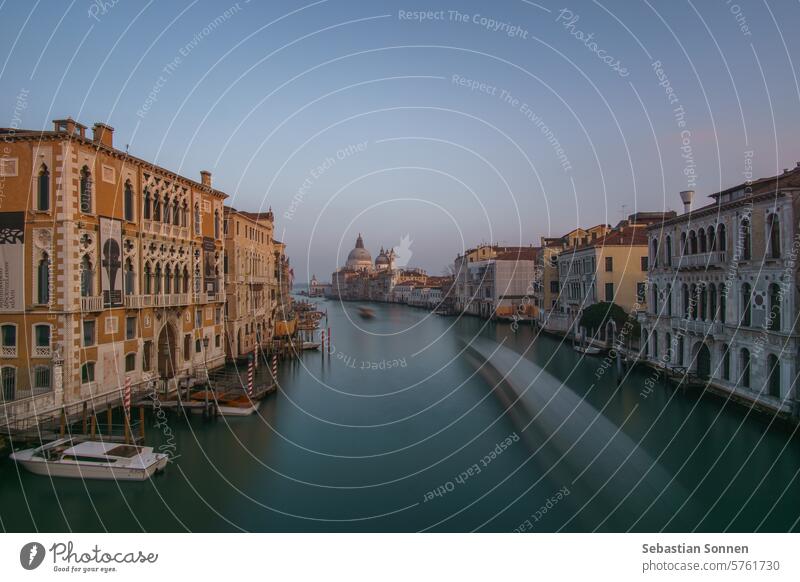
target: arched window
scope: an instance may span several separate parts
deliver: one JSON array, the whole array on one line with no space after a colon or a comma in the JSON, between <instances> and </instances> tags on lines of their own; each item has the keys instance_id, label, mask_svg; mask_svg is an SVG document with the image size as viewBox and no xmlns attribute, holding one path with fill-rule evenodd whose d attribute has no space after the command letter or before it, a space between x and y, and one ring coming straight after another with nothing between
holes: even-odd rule
<instances>
[{"instance_id":1,"label":"arched window","mask_svg":"<svg viewBox=\"0 0 800 582\"><path fill-rule=\"evenodd\" d=\"M134 221L134 199L132 186L129 180L126 180L124 187L124 217L126 221Z\"/></svg>"},{"instance_id":2,"label":"arched window","mask_svg":"<svg viewBox=\"0 0 800 582\"><path fill-rule=\"evenodd\" d=\"M81 261L81 271L80 275L81 287L81 297L89 297L93 295L93 275L92 266L88 255L84 255Z\"/></svg>"},{"instance_id":3,"label":"arched window","mask_svg":"<svg viewBox=\"0 0 800 582\"><path fill-rule=\"evenodd\" d=\"M691 313L691 304L689 290L687 284L684 283L682 287L682 300L684 313L684 317L689 320Z\"/></svg>"},{"instance_id":4,"label":"arched window","mask_svg":"<svg viewBox=\"0 0 800 582\"><path fill-rule=\"evenodd\" d=\"M180 210L179 203L176 198L173 203L173 226L180 226Z\"/></svg>"},{"instance_id":5,"label":"arched window","mask_svg":"<svg viewBox=\"0 0 800 582\"><path fill-rule=\"evenodd\" d=\"M181 220L182 218L181 226L184 227L188 227L188 204L186 200L184 200L182 208L182 215Z\"/></svg>"},{"instance_id":6,"label":"arched window","mask_svg":"<svg viewBox=\"0 0 800 582\"><path fill-rule=\"evenodd\" d=\"M33 339L34 343L33 356L40 357L49 357L51 354L51 326L48 324L37 324L33 326Z\"/></svg>"},{"instance_id":7,"label":"arched window","mask_svg":"<svg viewBox=\"0 0 800 582\"><path fill-rule=\"evenodd\" d=\"M770 324L769 328L774 331L781 331L781 291L779 285L773 282L769 287L769 310Z\"/></svg>"},{"instance_id":8,"label":"arched window","mask_svg":"<svg viewBox=\"0 0 800 582\"><path fill-rule=\"evenodd\" d=\"M195 234L201 234L201 221L200 208L198 202L194 206L194 226Z\"/></svg>"},{"instance_id":9,"label":"arched window","mask_svg":"<svg viewBox=\"0 0 800 582\"><path fill-rule=\"evenodd\" d=\"M158 295L162 293L162 271L160 263L156 264L154 278L154 293Z\"/></svg>"},{"instance_id":10,"label":"arched window","mask_svg":"<svg viewBox=\"0 0 800 582\"><path fill-rule=\"evenodd\" d=\"M658 266L658 241L654 237L651 244L651 257L652 265L654 268Z\"/></svg>"},{"instance_id":11,"label":"arched window","mask_svg":"<svg viewBox=\"0 0 800 582\"><path fill-rule=\"evenodd\" d=\"M781 254L780 233L780 224L778 216L772 212L767 218L768 226L769 256L772 258L780 258Z\"/></svg>"},{"instance_id":12,"label":"arched window","mask_svg":"<svg viewBox=\"0 0 800 582\"><path fill-rule=\"evenodd\" d=\"M672 316L673 311L672 302L672 288L671 284L667 284L665 293L665 297L667 312L667 316Z\"/></svg>"},{"instance_id":13,"label":"arched window","mask_svg":"<svg viewBox=\"0 0 800 582\"><path fill-rule=\"evenodd\" d=\"M718 249L720 251L726 251L727 247L727 237L725 224L722 223L717 226L717 237L716 237Z\"/></svg>"},{"instance_id":14,"label":"arched window","mask_svg":"<svg viewBox=\"0 0 800 582\"><path fill-rule=\"evenodd\" d=\"M16 395L16 368L12 366L2 366L0 369L0 383L2 383L2 389L3 399L9 401L14 400Z\"/></svg>"},{"instance_id":15,"label":"arched window","mask_svg":"<svg viewBox=\"0 0 800 582\"><path fill-rule=\"evenodd\" d=\"M781 399L781 385L780 362L778 357L773 354L770 354L767 361L768 365L768 388L770 396L771 396Z\"/></svg>"},{"instance_id":16,"label":"arched window","mask_svg":"<svg viewBox=\"0 0 800 582\"><path fill-rule=\"evenodd\" d=\"M700 253L706 253L708 249L707 248L707 244L705 230L701 228L698 232L699 250Z\"/></svg>"},{"instance_id":17,"label":"arched window","mask_svg":"<svg viewBox=\"0 0 800 582\"><path fill-rule=\"evenodd\" d=\"M87 166L83 166L80 172L80 210L84 213L92 213L92 183L91 174Z\"/></svg>"},{"instance_id":18,"label":"arched window","mask_svg":"<svg viewBox=\"0 0 800 582\"><path fill-rule=\"evenodd\" d=\"M677 345L677 363L680 367L684 365L684 337L681 335L679 335Z\"/></svg>"},{"instance_id":19,"label":"arched window","mask_svg":"<svg viewBox=\"0 0 800 582\"><path fill-rule=\"evenodd\" d=\"M748 283L744 283L741 287L741 325L746 326L751 326L752 302L752 291L750 286Z\"/></svg>"},{"instance_id":20,"label":"arched window","mask_svg":"<svg viewBox=\"0 0 800 582\"><path fill-rule=\"evenodd\" d=\"M50 174L46 165L42 164L38 175L37 184L37 209L40 211L49 211L50 207Z\"/></svg>"},{"instance_id":21,"label":"arched window","mask_svg":"<svg viewBox=\"0 0 800 582\"><path fill-rule=\"evenodd\" d=\"M153 221L161 221L161 205L160 198L157 192L153 197Z\"/></svg>"},{"instance_id":22,"label":"arched window","mask_svg":"<svg viewBox=\"0 0 800 582\"><path fill-rule=\"evenodd\" d=\"M743 387L750 388L750 373L751 369L750 352L744 348L740 350L740 385Z\"/></svg>"},{"instance_id":23,"label":"arched window","mask_svg":"<svg viewBox=\"0 0 800 582\"><path fill-rule=\"evenodd\" d=\"M171 220L171 211L172 207L170 197L167 195L165 195L163 205L163 223L170 224Z\"/></svg>"},{"instance_id":24,"label":"arched window","mask_svg":"<svg viewBox=\"0 0 800 582\"><path fill-rule=\"evenodd\" d=\"M177 294L181 293L182 287L182 275L180 267L176 267L175 271L174 286L174 293Z\"/></svg>"},{"instance_id":25,"label":"arched window","mask_svg":"<svg viewBox=\"0 0 800 582\"><path fill-rule=\"evenodd\" d=\"M144 294L148 295L152 294L152 275L151 268L149 263L145 263L144 270Z\"/></svg>"},{"instance_id":26,"label":"arched window","mask_svg":"<svg viewBox=\"0 0 800 582\"><path fill-rule=\"evenodd\" d=\"M145 187L144 194L144 204L143 215L144 219L149 220L151 217L151 199L149 189Z\"/></svg>"},{"instance_id":27,"label":"arched window","mask_svg":"<svg viewBox=\"0 0 800 582\"><path fill-rule=\"evenodd\" d=\"M719 292L719 305L720 303L719 312L719 318L722 323L726 323L727 297L727 289L724 284L720 285Z\"/></svg>"},{"instance_id":28,"label":"arched window","mask_svg":"<svg viewBox=\"0 0 800 582\"><path fill-rule=\"evenodd\" d=\"M665 342L666 348L664 361L667 363L672 363L672 336L668 331L665 336Z\"/></svg>"},{"instance_id":29,"label":"arched window","mask_svg":"<svg viewBox=\"0 0 800 582\"><path fill-rule=\"evenodd\" d=\"M214 217L214 238L219 240L220 236L220 225L219 212L215 210Z\"/></svg>"},{"instance_id":30,"label":"arched window","mask_svg":"<svg viewBox=\"0 0 800 582\"><path fill-rule=\"evenodd\" d=\"M188 269L185 265L184 267L183 274L183 293L188 293L189 289L189 285L190 279Z\"/></svg>"},{"instance_id":31,"label":"arched window","mask_svg":"<svg viewBox=\"0 0 800 582\"><path fill-rule=\"evenodd\" d=\"M698 315L698 287L695 283L690 286L690 301L689 318L696 320Z\"/></svg>"},{"instance_id":32,"label":"arched window","mask_svg":"<svg viewBox=\"0 0 800 582\"><path fill-rule=\"evenodd\" d=\"M50 299L50 261L48 253L43 253L37 267L37 303L41 305L49 304Z\"/></svg>"},{"instance_id":33,"label":"arched window","mask_svg":"<svg viewBox=\"0 0 800 582\"><path fill-rule=\"evenodd\" d=\"M168 294L172 289L172 273L170 265L166 265L164 273L164 292Z\"/></svg>"},{"instance_id":34,"label":"arched window","mask_svg":"<svg viewBox=\"0 0 800 582\"><path fill-rule=\"evenodd\" d=\"M659 354L660 354L659 350L658 337L658 332L654 329L652 334L653 346L653 358L654 360L659 358Z\"/></svg>"},{"instance_id":35,"label":"arched window","mask_svg":"<svg viewBox=\"0 0 800 582\"><path fill-rule=\"evenodd\" d=\"M698 289L700 299L699 304L699 319L706 321L708 318L708 313L707 309L708 305L707 289L705 284L701 284Z\"/></svg>"},{"instance_id":36,"label":"arched window","mask_svg":"<svg viewBox=\"0 0 800 582\"><path fill-rule=\"evenodd\" d=\"M671 236L667 236L665 240L665 246L666 256L665 258L667 266L672 266L672 243Z\"/></svg>"},{"instance_id":37,"label":"arched window","mask_svg":"<svg viewBox=\"0 0 800 582\"><path fill-rule=\"evenodd\" d=\"M715 230L713 226L709 226L707 232L708 250L711 252L716 251L716 241Z\"/></svg>"},{"instance_id":38,"label":"arched window","mask_svg":"<svg viewBox=\"0 0 800 582\"><path fill-rule=\"evenodd\" d=\"M716 321L718 317L717 308L717 290L715 285L712 282L708 287L708 297L709 303L708 320L712 321Z\"/></svg>"},{"instance_id":39,"label":"arched window","mask_svg":"<svg viewBox=\"0 0 800 582\"><path fill-rule=\"evenodd\" d=\"M135 273L133 264L132 259L128 258L125 263L124 275L125 293L127 295L131 295L135 294Z\"/></svg>"},{"instance_id":40,"label":"arched window","mask_svg":"<svg viewBox=\"0 0 800 582\"><path fill-rule=\"evenodd\" d=\"M657 315L659 314L659 307L658 286L653 283L652 290L652 304L653 308L652 312Z\"/></svg>"},{"instance_id":41,"label":"arched window","mask_svg":"<svg viewBox=\"0 0 800 582\"><path fill-rule=\"evenodd\" d=\"M4 324L0 326L0 354L7 357L17 357L17 325L8 323L10 324Z\"/></svg>"},{"instance_id":42,"label":"arched window","mask_svg":"<svg viewBox=\"0 0 800 582\"><path fill-rule=\"evenodd\" d=\"M723 380L730 380L730 350L728 344L722 344L722 368L721 372Z\"/></svg>"},{"instance_id":43,"label":"arched window","mask_svg":"<svg viewBox=\"0 0 800 582\"><path fill-rule=\"evenodd\" d=\"M749 218L743 217L740 223L740 233L741 255L741 260L747 260L751 259L751 231Z\"/></svg>"},{"instance_id":44,"label":"arched window","mask_svg":"<svg viewBox=\"0 0 800 582\"><path fill-rule=\"evenodd\" d=\"M689 244L690 248L689 250L690 254L698 254L698 243L697 236L694 230L691 230L689 236Z\"/></svg>"},{"instance_id":45,"label":"arched window","mask_svg":"<svg viewBox=\"0 0 800 582\"><path fill-rule=\"evenodd\" d=\"M687 236L685 232L681 232L681 255L689 254L688 253L688 245Z\"/></svg>"}]
</instances>

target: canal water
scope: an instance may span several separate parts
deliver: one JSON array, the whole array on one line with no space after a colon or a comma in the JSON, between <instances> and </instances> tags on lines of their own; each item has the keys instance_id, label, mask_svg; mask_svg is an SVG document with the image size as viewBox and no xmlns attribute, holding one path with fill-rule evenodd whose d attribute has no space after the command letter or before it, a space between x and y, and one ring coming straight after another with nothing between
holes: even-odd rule
<instances>
[{"instance_id":1,"label":"canal water","mask_svg":"<svg viewBox=\"0 0 800 582\"><path fill-rule=\"evenodd\" d=\"M147 423L148 445L174 445L175 457L164 474L144 483L118 483L46 478L22 472L8 459L0 460L0 525L7 531L560 531L797 531L800 512L800 443L790 430L722 398L671 391L645 367L632 369L619 384L616 371L597 357L580 357L567 343L524 325L514 332L509 325L470 318L441 317L407 306L375 304L375 319L360 319L357 304L320 301L332 330L333 355L308 352L300 360L283 363L279 371L281 390L261 403L257 416L207 421L169 416L165 427ZM480 354L494 353L491 367Z\"/></svg>"}]
</instances>

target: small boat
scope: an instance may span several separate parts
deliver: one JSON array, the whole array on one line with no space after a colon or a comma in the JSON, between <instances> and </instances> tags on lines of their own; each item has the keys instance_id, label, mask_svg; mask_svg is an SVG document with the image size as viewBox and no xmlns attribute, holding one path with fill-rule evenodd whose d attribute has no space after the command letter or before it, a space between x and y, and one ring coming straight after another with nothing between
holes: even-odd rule
<instances>
[{"instance_id":1,"label":"small boat","mask_svg":"<svg viewBox=\"0 0 800 582\"><path fill-rule=\"evenodd\" d=\"M301 346L302 351L303 350L318 350L320 347L320 342L304 341Z\"/></svg>"},{"instance_id":2,"label":"small boat","mask_svg":"<svg viewBox=\"0 0 800 582\"><path fill-rule=\"evenodd\" d=\"M222 398L217 400L217 406L219 413L223 416L247 416L253 414L257 408L257 404L252 401L248 396L243 394L239 396Z\"/></svg>"},{"instance_id":3,"label":"small boat","mask_svg":"<svg viewBox=\"0 0 800 582\"><path fill-rule=\"evenodd\" d=\"M601 348L589 345L585 346L577 345L572 346L576 352L581 353L588 355L597 355L601 354L603 350Z\"/></svg>"},{"instance_id":4,"label":"small boat","mask_svg":"<svg viewBox=\"0 0 800 582\"><path fill-rule=\"evenodd\" d=\"M358 312L359 316L363 319L372 319L375 317L375 313L373 309L367 307L361 306L363 307L359 307Z\"/></svg>"},{"instance_id":5,"label":"small boat","mask_svg":"<svg viewBox=\"0 0 800 582\"><path fill-rule=\"evenodd\" d=\"M15 452L10 455L11 459L20 464L31 473L56 477L129 481L142 481L163 470L168 463L168 454L153 453L153 448L105 441L77 441L68 437L53 441L39 447Z\"/></svg>"}]
</instances>

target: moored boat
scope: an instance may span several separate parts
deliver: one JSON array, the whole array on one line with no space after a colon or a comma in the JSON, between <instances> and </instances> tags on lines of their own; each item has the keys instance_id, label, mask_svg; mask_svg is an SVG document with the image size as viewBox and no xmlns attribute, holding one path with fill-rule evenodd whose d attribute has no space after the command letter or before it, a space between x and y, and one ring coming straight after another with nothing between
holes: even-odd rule
<instances>
[{"instance_id":1,"label":"moored boat","mask_svg":"<svg viewBox=\"0 0 800 582\"><path fill-rule=\"evenodd\" d=\"M152 447L148 447L104 441L78 441L71 438L62 438L38 447L14 452L9 457L32 473L54 477L81 478L85 479L141 481L164 469L168 461L168 455L154 452Z\"/></svg>"}]
</instances>

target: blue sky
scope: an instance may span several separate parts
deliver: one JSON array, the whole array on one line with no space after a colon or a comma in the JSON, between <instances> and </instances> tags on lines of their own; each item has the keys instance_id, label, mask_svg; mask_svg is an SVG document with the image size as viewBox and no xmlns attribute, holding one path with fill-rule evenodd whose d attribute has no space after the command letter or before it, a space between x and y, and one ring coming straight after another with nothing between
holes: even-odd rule
<instances>
[{"instance_id":1,"label":"blue sky","mask_svg":"<svg viewBox=\"0 0 800 582\"><path fill-rule=\"evenodd\" d=\"M699 197L742 180L750 155L755 178L777 172L800 161L798 81L800 6L797 2L528 2L521 0L490 2L257 2L9 1L0 2L2 125L14 124L16 96L24 91L26 109L15 111L23 128L49 128L51 119L70 115L88 125L101 120L115 127L115 145L191 177L208 168L236 208L275 210L277 231L288 244L298 282L313 272L324 277L343 260L360 231L374 256L380 246L395 246L406 233L413 239L411 262L437 274L463 247L490 240L522 245L581 226L613 222L636 210L680 209L678 191L694 187ZM427 20L414 19L415 11L432 11Z\"/></svg>"}]
</instances>

